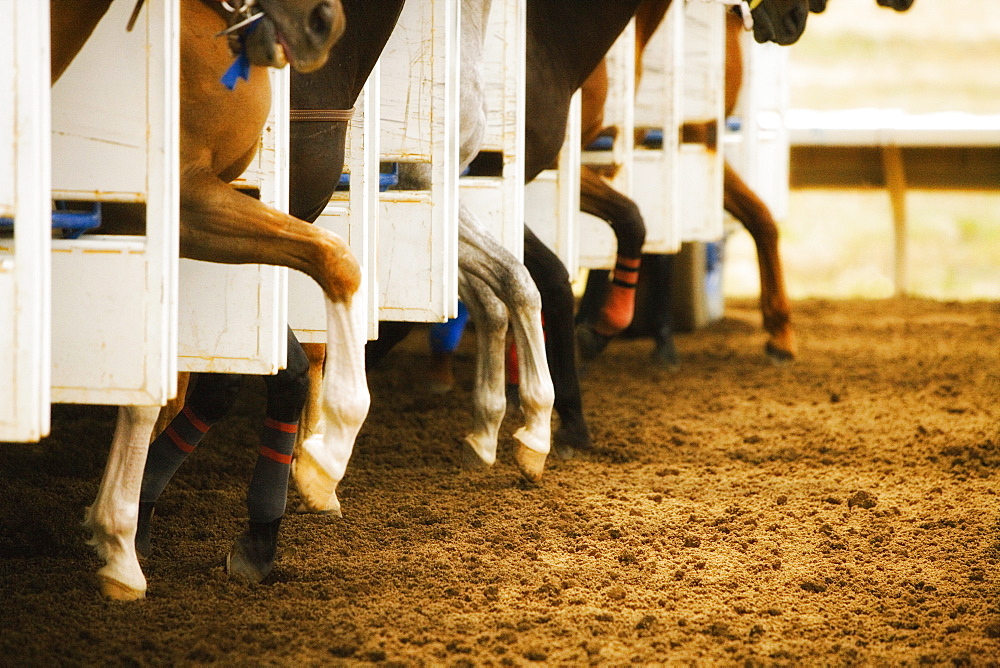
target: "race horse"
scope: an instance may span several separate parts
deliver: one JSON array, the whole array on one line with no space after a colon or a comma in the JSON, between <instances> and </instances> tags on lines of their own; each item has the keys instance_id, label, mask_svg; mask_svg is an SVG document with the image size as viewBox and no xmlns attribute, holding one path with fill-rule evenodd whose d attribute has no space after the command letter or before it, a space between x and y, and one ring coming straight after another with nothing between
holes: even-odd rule
<instances>
[{"instance_id":1,"label":"race horse","mask_svg":"<svg viewBox=\"0 0 1000 668\"><path fill-rule=\"evenodd\" d=\"M526 155L526 181L531 181L542 171L555 165L565 136L570 99L601 61L607 51L643 3L638 0L570 0L556 1L528 0L528 18ZM530 218L526 223L524 262L540 292L545 320L545 351L555 390L555 408L561 422L553 443L561 456L571 456L574 450L592 448L591 437L584 417L576 360L574 334L574 301L568 273L561 260L530 230ZM753 14L755 40L793 43L804 29L807 12L806 0L766 0L754 4ZM645 231L634 204L629 209L628 229Z\"/></svg>"},{"instance_id":2,"label":"race horse","mask_svg":"<svg viewBox=\"0 0 1000 668\"><path fill-rule=\"evenodd\" d=\"M726 160L724 165L723 208L744 226L751 235L757 251L761 291L760 304L763 326L768 335L764 353L776 364L796 359L798 349L778 246L779 230L771 210ZM617 286L628 276L619 276L621 269L616 268L614 284L608 281L609 272L600 270L590 272L586 291L580 306L578 336L582 359L593 359L622 327L615 331L601 330L616 292L628 292ZM644 255L643 261L650 279L657 287L650 290L648 328L652 330L655 345L652 357L655 361L671 366L677 362L672 336L669 293L672 255ZM725 115L731 115L736 106L743 79L742 39L743 22L734 14L729 14L726 27L725 92ZM607 93L607 77L602 63L584 85L584 127L590 130L584 136L585 144L597 137L602 130L602 112ZM644 49L665 15L669 0L652 0L644 3L636 15L636 79L641 78L641 60ZM622 245L630 248L641 242L634 228L611 222L619 244L619 266L621 265ZM879 5L901 11L909 9L913 0L878 0ZM809 11L818 14L826 9L826 0L810 0ZM632 313L619 308L621 325L628 326ZM585 191L596 189L585 179L581 186L581 205ZM609 204L626 198L616 194L602 199Z\"/></svg>"},{"instance_id":3,"label":"race horse","mask_svg":"<svg viewBox=\"0 0 1000 668\"><path fill-rule=\"evenodd\" d=\"M254 154L270 105L270 88L266 68L290 65L304 72L324 65L330 48L344 30L344 12L339 0L258 0L231 4L205 0L183 0L181 6L180 249L183 257L226 263L260 263L290 266L311 275L322 287L326 295L330 338L338 351L328 359L329 377L337 379L337 392L328 393L325 409L342 429L331 431L334 437L352 441L366 414L369 400L363 372L363 328L351 305L360 281L359 267L342 239L265 205L233 189L228 182L243 172ZM91 543L105 563L97 573L103 593L111 599L132 600L145 596L146 582L134 550L140 489L150 436L160 407L121 407L106 468L94 503L87 510L84 524L92 532ZM57 81L108 9L111 0L51 0L52 82ZM235 58L230 46L238 43L249 65L247 80L230 91L219 82ZM228 40L217 37L227 28L252 17L257 25L252 34ZM190 422L197 428L205 424L197 417Z\"/></svg>"},{"instance_id":4,"label":"race horse","mask_svg":"<svg viewBox=\"0 0 1000 668\"><path fill-rule=\"evenodd\" d=\"M545 359L540 297L525 266L487 232L471 208L461 203L459 210L458 241L459 296L477 325L478 354L473 392L473 430L462 439L462 464L466 470L490 466L495 462L499 432L506 410L504 351L508 323L522 354L518 360L521 381L519 401L525 424L515 432L515 461L522 475L531 482L540 479L551 444L551 416L554 392ZM486 105L483 69L486 31L492 0L463 0L461 14L460 122L459 171L464 170L478 154L486 130ZM325 467L316 459L315 435L307 438L296 454L295 475L299 492L306 490L306 506L313 511L339 512L334 491L343 473L343 467ZM369 358L374 364L413 327L411 323L382 322L379 340L369 344ZM428 165L402 163L400 167L400 189L429 189L430 183Z\"/></svg>"}]
</instances>

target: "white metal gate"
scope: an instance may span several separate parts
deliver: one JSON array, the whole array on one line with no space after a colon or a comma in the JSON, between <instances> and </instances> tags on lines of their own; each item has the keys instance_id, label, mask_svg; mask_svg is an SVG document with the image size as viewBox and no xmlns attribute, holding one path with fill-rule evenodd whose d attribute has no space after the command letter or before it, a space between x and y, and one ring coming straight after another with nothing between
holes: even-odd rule
<instances>
[{"instance_id":1,"label":"white metal gate","mask_svg":"<svg viewBox=\"0 0 1000 668\"><path fill-rule=\"evenodd\" d=\"M178 99L179 3L175 0L146 3L133 32L125 31L132 4L115 2L75 60L52 90L52 183L54 199L136 202L146 204L146 235L139 237L86 236L78 240L52 240L52 399L56 402L149 405L162 404L176 393L176 324L178 188Z\"/></svg>"},{"instance_id":2,"label":"white metal gate","mask_svg":"<svg viewBox=\"0 0 1000 668\"><path fill-rule=\"evenodd\" d=\"M429 164L432 184L428 191L398 190L382 193L378 225L378 278L380 294L380 319L435 322L457 315L457 283L459 104L460 55L459 50L460 4L457 0L429 0L406 3L381 59L381 161Z\"/></svg>"},{"instance_id":3,"label":"white metal gate","mask_svg":"<svg viewBox=\"0 0 1000 668\"><path fill-rule=\"evenodd\" d=\"M50 249L51 227L49 121L49 36L48 3L35 0L0 0L0 113L0 217L14 219L13 240L0 239L0 441L36 441L48 434L50 407L49 381L50 365Z\"/></svg>"}]
</instances>

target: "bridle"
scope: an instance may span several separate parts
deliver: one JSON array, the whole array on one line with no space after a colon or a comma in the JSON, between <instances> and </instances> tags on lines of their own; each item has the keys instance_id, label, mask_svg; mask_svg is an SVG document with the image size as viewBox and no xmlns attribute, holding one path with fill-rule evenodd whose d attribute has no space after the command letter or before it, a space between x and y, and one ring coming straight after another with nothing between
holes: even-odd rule
<instances>
[{"instance_id":1,"label":"bridle","mask_svg":"<svg viewBox=\"0 0 1000 668\"><path fill-rule=\"evenodd\" d=\"M215 36L229 35L265 17L265 11L258 9L254 11L258 0L213 0L219 4L224 11L231 15L229 19L230 26ZM132 31L145 0L138 0L130 16L127 26L127 31Z\"/></svg>"}]
</instances>

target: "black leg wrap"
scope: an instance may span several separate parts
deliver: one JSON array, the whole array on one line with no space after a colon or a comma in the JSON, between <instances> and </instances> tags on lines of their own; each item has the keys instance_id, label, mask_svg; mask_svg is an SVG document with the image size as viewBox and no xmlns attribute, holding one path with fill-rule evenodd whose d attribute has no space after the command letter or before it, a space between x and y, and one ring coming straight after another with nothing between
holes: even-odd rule
<instances>
[{"instance_id":1,"label":"black leg wrap","mask_svg":"<svg viewBox=\"0 0 1000 668\"><path fill-rule=\"evenodd\" d=\"M231 374L207 373L201 373L194 376L194 387L187 400L186 406L190 408L198 418L210 424L217 422L229 412L234 404L239 392L242 381L242 376Z\"/></svg>"},{"instance_id":2,"label":"black leg wrap","mask_svg":"<svg viewBox=\"0 0 1000 668\"><path fill-rule=\"evenodd\" d=\"M135 546L138 556L142 558L148 558L151 552L150 533L151 518L153 514L155 503L151 502L140 502L136 536L135 539Z\"/></svg>"}]
</instances>

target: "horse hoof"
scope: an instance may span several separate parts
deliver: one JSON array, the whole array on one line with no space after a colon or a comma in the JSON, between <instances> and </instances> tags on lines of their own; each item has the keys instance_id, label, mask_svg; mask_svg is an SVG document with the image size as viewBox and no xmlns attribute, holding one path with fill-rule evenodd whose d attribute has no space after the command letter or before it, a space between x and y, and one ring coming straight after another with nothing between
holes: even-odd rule
<instances>
[{"instance_id":1,"label":"horse hoof","mask_svg":"<svg viewBox=\"0 0 1000 668\"><path fill-rule=\"evenodd\" d=\"M581 424L575 427L563 423L556 431L553 437L553 444L556 449L559 456L563 458L570 458L574 456L576 450L589 451L593 449L593 444L585 424ZM561 451L567 451L565 457Z\"/></svg>"},{"instance_id":2,"label":"horse hoof","mask_svg":"<svg viewBox=\"0 0 1000 668\"><path fill-rule=\"evenodd\" d=\"M292 464L292 474L307 512L340 515L340 505L336 495L336 488L339 481L334 480L309 452L307 448L301 448Z\"/></svg>"},{"instance_id":3,"label":"horse hoof","mask_svg":"<svg viewBox=\"0 0 1000 668\"><path fill-rule=\"evenodd\" d=\"M545 462L547 458L547 454L538 452L518 443L515 448L514 455L517 466L524 478L530 482L534 483L538 483L543 475Z\"/></svg>"},{"instance_id":4,"label":"horse hoof","mask_svg":"<svg viewBox=\"0 0 1000 668\"><path fill-rule=\"evenodd\" d=\"M135 542L135 546L138 556L144 559L149 557L151 552L150 533L150 526L155 504L152 502L139 502L139 512Z\"/></svg>"},{"instance_id":5,"label":"horse hoof","mask_svg":"<svg viewBox=\"0 0 1000 668\"><path fill-rule=\"evenodd\" d=\"M795 360L796 355L794 351L777 346L773 342L768 341L765 346L765 351L768 358L774 365L783 365L791 362Z\"/></svg>"},{"instance_id":6,"label":"horse hoof","mask_svg":"<svg viewBox=\"0 0 1000 668\"><path fill-rule=\"evenodd\" d=\"M651 355L651 359L657 367L673 371L679 369L679 358L672 340L658 342Z\"/></svg>"},{"instance_id":7,"label":"horse hoof","mask_svg":"<svg viewBox=\"0 0 1000 668\"><path fill-rule=\"evenodd\" d=\"M108 576L98 575L102 595L111 600L120 601L131 601L140 600L145 597L145 590L136 589Z\"/></svg>"},{"instance_id":8,"label":"horse hoof","mask_svg":"<svg viewBox=\"0 0 1000 668\"><path fill-rule=\"evenodd\" d=\"M575 458L577 455L576 450L571 446L566 443L553 439L553 450L558 458L562 460L567 460Z\"/></svg>"},{"instance_id":9,"label":"horse hoof","mask_svg":"<svg viewBox=\"0 0 1000 668\"><path fill-rule=\"evenodd\" d=\"M582 361L589 362L597 358L607 346L613 337L600 334L588 323L583 323L576 328L576 339L580 357Z\"/></svg>"},{"instance_id":10,"label":"horse hoof","mask_svg":"<svg viewBox=\"0 0 1000 668\"><path fill-rule=\"evenodd\" d=\"M462 468L466 471L475 471L490 468L490 464L484 461L468 442L463 441L461 446L462 450Z\"/></svg>"},{"instance_id":11,"label":"horse hoof","mask_svg":"<svg viewBox=\"0 0 1000 668\"><path fill-rule=\"evenodd\" d=\"M273 569L277 547L277 535L281 520L279 519L264 524L251 522L248 530L238 537L226 560L226 569L231 578L241 579L253 584L260 583Z\"/></svg>"}]
</instances>

